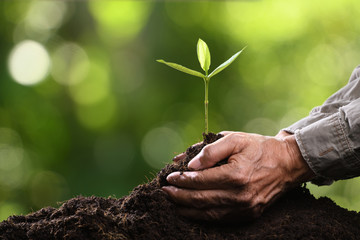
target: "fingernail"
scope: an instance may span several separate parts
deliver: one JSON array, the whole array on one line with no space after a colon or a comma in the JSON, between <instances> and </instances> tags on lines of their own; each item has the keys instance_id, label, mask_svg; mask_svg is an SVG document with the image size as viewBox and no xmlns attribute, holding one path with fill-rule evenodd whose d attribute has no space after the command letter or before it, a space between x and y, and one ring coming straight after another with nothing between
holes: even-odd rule
<instances>
[{"instance_id":1,"label":"fingernail","mask_svg":"<svg viewBox=\"0 0 360 240\"><path fill-rule=\"evenodd\" d=\"M176 162L182 159L183 157L184 159L185 154L183 153L176 155L172 160Z\"/></svg>"}]
</instances>

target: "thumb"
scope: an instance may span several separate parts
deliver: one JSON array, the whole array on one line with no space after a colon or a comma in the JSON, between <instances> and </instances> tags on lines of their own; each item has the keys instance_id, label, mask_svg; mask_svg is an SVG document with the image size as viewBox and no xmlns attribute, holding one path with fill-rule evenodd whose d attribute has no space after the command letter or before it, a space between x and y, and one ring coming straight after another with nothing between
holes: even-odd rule
<instances>
[{"instance_id":1,"label":"thumb","mask_svg":"<svg viewBox=\"0 0 360 240\"><path fill-rule=\"evenodd\" d=\"M191 160L188 165L189 169L195 170L199 170L211 167L222 160L227 158L232 155L240 151L241 151L244 140L241 134L237 133L232 133L227 135L213 143L209 144L202 149L200 153Z\"/></svg>"}]
</instances>

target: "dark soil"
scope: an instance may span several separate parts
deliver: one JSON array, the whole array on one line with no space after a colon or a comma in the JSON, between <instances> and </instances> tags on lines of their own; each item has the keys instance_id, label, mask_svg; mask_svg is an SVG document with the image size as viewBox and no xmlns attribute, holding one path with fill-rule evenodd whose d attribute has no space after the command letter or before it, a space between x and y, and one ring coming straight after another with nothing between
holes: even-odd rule
<instances>
[{"instance_id":1,"label":"dark soil","mask_svg":"<svg viewBox=\"0 0 360 240\"><path fill-rule=\"evenodd\" d=\"M260 218L250 223L244 224L222 225L214 223L194 222L177 215L175 206L159 187L167 184L165 177L172 171L187 171L186 164L205 144L196 147L190 147L187 151L187 159L181 162L168 165L158 173L157 177L147 184L140 185L134 189L130 195L119 199L95 197L79 197L68 200L58 208L47 207L25 216L12 216L0 223L0 239L90 239L145 239L149 240L156 239L260 239L347 239L360 239L360 214L353 211L348 211L338 206L328 198L315 199L305 187L299 187L287 193L263 213ZM205 138L205 143L210 142L219 137L210 133L210 137Z\"/></svg>"}]
</instances>

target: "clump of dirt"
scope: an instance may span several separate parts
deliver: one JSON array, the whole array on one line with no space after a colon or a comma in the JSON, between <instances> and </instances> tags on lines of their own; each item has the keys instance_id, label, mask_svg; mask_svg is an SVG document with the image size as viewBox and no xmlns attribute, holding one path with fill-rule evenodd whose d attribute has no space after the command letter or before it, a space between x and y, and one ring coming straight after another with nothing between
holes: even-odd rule
<instances>
[{"instance_id":1,"label":"clump of dirt","mask_svg":"<svg viewBox=\"0 0 360 240\"><path fill-rule=\"evenodd\" d=\"M315 199L305 187L297 187L283 196L274 204L264 212L260 218L250 223L234 223L230 225L223 225L215 223L201 222L195 222L177 215L176 207L159 187L167 184L165 176L174 171L187 171L187 162L193 157L207 144L221 137L212 133L205 137L204 143L187 149L187 159L168 165L158 173L157 177L150 182L136 187L129 195L119 199L95 197L84 197L80 196L69 200L62 204L58 209L50 207L45 208L25 216L12 216L0 223L0 239L41 239L97 239L137 239L157 240L162 239L274 239L360 239L360 214L353 211L348 211L338 206L328 198Z\"/></svg>"}]
</instances>

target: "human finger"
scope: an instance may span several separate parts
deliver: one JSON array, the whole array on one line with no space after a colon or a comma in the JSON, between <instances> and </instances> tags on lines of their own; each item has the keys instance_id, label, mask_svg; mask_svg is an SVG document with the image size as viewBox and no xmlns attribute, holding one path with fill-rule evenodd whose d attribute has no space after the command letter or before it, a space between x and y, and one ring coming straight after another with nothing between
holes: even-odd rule
<instances>
[{"instance_id":1,"label":"human finger","mask_svg":"<svg viewBox=\"0 0 360 240\"><path fill-rule=\"evenodd\" d=\"M243 148L246 141L246 137L244 137L242 133L231 133L213 143L209 144L202 149L199 154L194 157L188 164L189 169L195 170L199 170L211 167L220 161L227 158L233 154L238 153Z\"/></svg>"},{"instance_id":2,"label":"human finger","mask_svg":"<svg viewBox=\"0 0 360 240\"><path fill-rule=\"evenodd\" d=\"M200 171L190 171L179 173L181 172L174 172L168 175L166 179L169 184L184 188L191 189L223 189L236 187L240 187L245 180L241 180L241 173L236 167L229 163L216 167L207 169Z\"/></svg>"},{"instance_id":3,"label":"human finger","mask_svg":"<svg viewBox=\"0 0 360 240\"><path fill-rule=\"evenodd\" d=\"M181 153L177 155L172 159L174 162L178 162L185 159L186 157L186 153L184 152L185 153Z\"/></svg>"},{"instance_id":4,"label":"human finger","mask_svg":"<svg viewBox=\"0 0 360 240\"><path fill-rule=\"evenodd\" d=\"M236 206L246 205L247 203L238 202L236 198L237 194L231 190L218 190L220 189L212 190L196 190L190 189L178 188L174 186L165 186L161 189L166 192L174 202L180 205L200 209L213 207Z\"/></svg>"}]
</instances>

